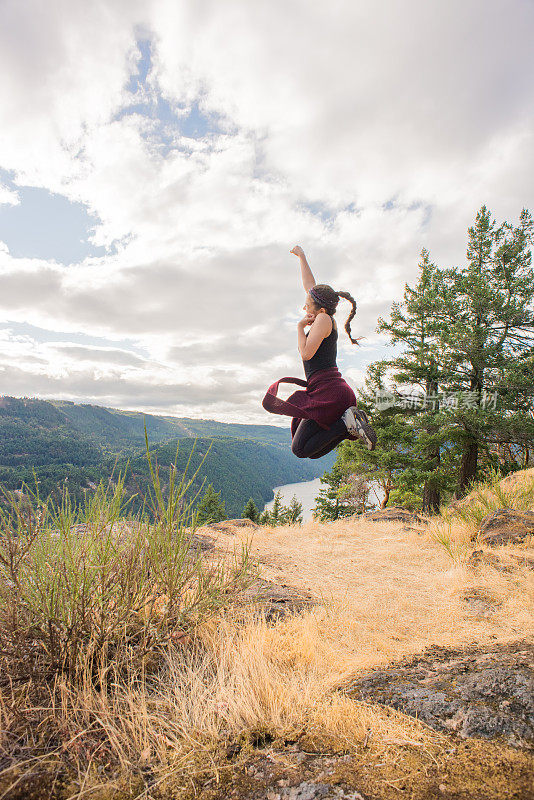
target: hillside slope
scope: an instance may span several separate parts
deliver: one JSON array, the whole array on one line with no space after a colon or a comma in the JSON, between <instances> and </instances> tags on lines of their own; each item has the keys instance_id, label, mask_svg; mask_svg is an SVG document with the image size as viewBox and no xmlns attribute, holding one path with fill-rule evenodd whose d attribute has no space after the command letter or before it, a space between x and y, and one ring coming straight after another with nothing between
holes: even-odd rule
<instances>
[{"instance_id":1,"label":"hillside slope","mask_svg":"<svg viewBox=\"0 0 534 800\"><path fill-rule=\"evenodd\" d=\"M179 474L185 470L191 452L193 453L187 474L192 476L200 465L200 469L189 493L190 498L201 488L202 483L211 484L224 500L227 514L231 517L241 517L246 500L252 497L257 507L261 509L266 501L272 500L272 490L274 486L316 478L316 467L311 467L312 461L295 459L289 447L246 439L220 438L183 439L151 447L151 454L160 469L164 485L168 482L168 468L176 461ZM151 482L148 462L144 451L127 460L123 459L117 463L117 469L124 470L128 464L127 487L132 494L139 492L139 497L134 502L134 508L139 508L141 498L147 495Z\"/></svg>"},{"instance_id":2,"label":"hillside slope","mask_svg":"<svg viewBox=\"0 0 534 800\"><path fill-rule=\"evenodd\" d=\"M0 484L9 489L18 489L23 482L33 486L35 470L41 495L58 494L67 481L72 498L81 501L85 493L103 478L107 479L115 468L129 472L128 485L132 492L146 494L148 483L148 469L145 450L145 422L149 440L162 467L174 462L177 445L180 441L179 468L183 470L194 441L198 437L197 453L206 452L212 437L214 444L194 486L198 490L203 478L222 494L228 515L240 516L247 500L252 497L259 508L272 497L272 489L278 485L314 479L333 465L334 453L319 461L299 459L291 453L289 428L257 425L226 424L208 420L174 419L59 401L49 402L39 400L2 397L0 401ZM199 464L195 455L193 470Z\"/></svg>"},{"instance_id":3,"label":"hillside slope","mask_svg":"<svg viewBox=\"0 0 534 800\"><path fill-rule=\"evenodd\" d=\"M77 404L63 401L53 401L53 405L58 409L75 429L94 437L107 446L122 447L130 445L142 445L144 441L144 429L145 423L150 442L158 442L179 438L193 438L199 436L250 438L269 443L287 443L291 440L288 427L277 427L270 425L259 425L228 423L223 423L211 420L180 418L113 409L92 405Z\"/></svg>"}]
</instances>

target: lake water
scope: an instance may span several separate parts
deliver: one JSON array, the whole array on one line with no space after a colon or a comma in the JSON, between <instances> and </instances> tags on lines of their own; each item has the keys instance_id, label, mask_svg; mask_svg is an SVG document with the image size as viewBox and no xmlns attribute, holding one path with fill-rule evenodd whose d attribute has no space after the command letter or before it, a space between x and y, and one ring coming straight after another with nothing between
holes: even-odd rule
<instances>
[{"instance_id":1,"label":"lake water","mask_svg":"<svg viewBox=\"0 0 534 800\"><path fill-rule=\"evenodd\" d=\"M312 510L315 504L315 500L321 488L326 488L326 484L321 484L320 477L309 481L294 483L273 488L273 499L265 505L264 510L271 510L274 503L274 495L277 491L281 492L283 505L289 505L294 494L303 507L303 522L312 518ZM383 492L377 485L371 484L369 498L369 502L374 504L379 505L383 496Z\"/></svg>"},{"instance_id":2,"label":"lake water","mask_svg":"<svg viewBox=\"0 0 534 800\"><path fill-rule=\"evenodd\" d=\"M320 477L309 481L294 483L273 488L273 499L265 505L265 510L271 510L274 503L274 495L277 491L281 492L283 505L289 505L293 496L296 495L298 501L302 503L303 511L303 521L306 521L312 517L312 510L315 504L315 499L323 485L320 483Z\"/></svg>"}]
</instances>

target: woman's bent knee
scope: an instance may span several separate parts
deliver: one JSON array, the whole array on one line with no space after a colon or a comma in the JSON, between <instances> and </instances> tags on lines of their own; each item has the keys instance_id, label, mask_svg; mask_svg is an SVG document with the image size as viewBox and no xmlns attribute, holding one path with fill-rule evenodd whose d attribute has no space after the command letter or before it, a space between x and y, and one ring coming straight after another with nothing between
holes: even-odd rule
<instances>
[{"instance_id":1,"label":"woman's bent knee","mask_svg":"<svg viewBox=\"0 0 534 800\"><path fill-rule=\"evenodd\" d=\"M293 454L299 458L306 458L307 456L304 451L304 448L301 446L299 446L298 442L293 441L291 447Z\"/></svg>"}]
</instances>

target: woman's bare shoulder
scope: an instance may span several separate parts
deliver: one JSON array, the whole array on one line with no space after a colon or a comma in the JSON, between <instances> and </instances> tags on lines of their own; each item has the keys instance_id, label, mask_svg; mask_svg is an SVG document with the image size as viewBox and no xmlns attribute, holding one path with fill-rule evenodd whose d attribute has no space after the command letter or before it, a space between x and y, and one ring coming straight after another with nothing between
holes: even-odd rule
<instances>
[{"instance_id":1,"label":"woman's bare shoulder","mask_svg":"<svg viewBox=\"0 0 534 800\"><path fill-rule=\"evenodd\" d=\"M313 323L313 327L317 330L325 335L329 335L332 329L333 324L334 324L332 319L329 315L324 313L318 314Z\"/></svg>"}]
</instances>

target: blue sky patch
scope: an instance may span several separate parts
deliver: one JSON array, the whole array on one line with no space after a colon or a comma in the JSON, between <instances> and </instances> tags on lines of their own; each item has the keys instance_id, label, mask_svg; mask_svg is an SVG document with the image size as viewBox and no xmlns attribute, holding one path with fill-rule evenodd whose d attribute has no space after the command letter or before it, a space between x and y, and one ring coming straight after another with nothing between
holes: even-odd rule
<instances>
[{"instance_id":1,"label":"blue sky patch","mask_svg":"<svg viewBox=\"0 0 534 800\"><path fill-rule=\"evenodd\" d=\"M140 56L137 63L137 73L131 75L126 88L128 92L135 93L145 87L148 75L152 65L152 43L150 39L143 38L137 41L137 46Z\"/></svg>"},{"instance_id":2,"label":"blue sky patch","mask_svg":"<svg viewBox=\"0 0 534 800\"><path fill-rule=\"evenodd\" d=\"M71 201L63 195L51 193L48 189L26 186L18 186L9 177L6 171L2 169L0 176L1 181L11 189L16 190L20 198L20 203L16 205L0 205L0 240L6 244L11 255L16 258L34 258L53 261L66 265L80 262L88 256L97 257L106 254L106 248L93 245L89 239L100 219L89 212L85 204Z\"/></svg>"},{"instance_id":3,"label":"blue sky patch","mask_svg":"<svg viewBox=\"0 0 534 800\"><path fill-rule=\"evenodd\" d=\"M354 202L351 203L341 208L335 208L321 201L306 201L298 204L298 208L319 218L325 225L329 227L333 226L339 213L343 212L348 213L355 214L359 213L358 208Z\"/></svg>"},{"instance_id":4,"label":"blue sky patch","mask_svg":"<svg viewBox=\"0 0 534 800\"><path fill-rule=\"evenodd\" d=\"M145 358L149 358L151 354L144 348L139 346L129 339L112 340L104 337L93 336L78 332L65 332L46 329L26 323L7 320L0 322L0 330L9 330L12 335L16 337L24 336L32 339L40 344L49 343L74 343L87 346L116 348L134 353Z\"/></svg>"},{"instance_id":5,"label":"blue sky patch","mask_svg":"<svg viewBox=\"0 0 534 800\"><path fill-rule=\"evenodd\" d=\"M337 211L333 209L326 204L320 201L314 201L312 202L303 202L299 204L299 208L319 218L326 225L332 225L334 222L337 215Z\"/></svg>"},{"instance_id":6,"label":"blue sky patch","mask_svg":"<svg viewBox=\"0 0 534 800\"><path fill-rule=\"evenodd\" d=\"M148 39L140 39L137 43L139 54L136 73L131 75L126 85L126 89L133 97L133 102L120 110L113 118L118 119L136 114L151 120L154 124L151 130L142 135L152 144L159 145L164 156L173 149L178 148L183 149L184 144L181 138L200 139L230 133L228 121L219 113L203 110L200 96L190 104L180 103L172 103L164 97L150 75L152 68L152 42Z\"/></svg>"}]
</instances>

